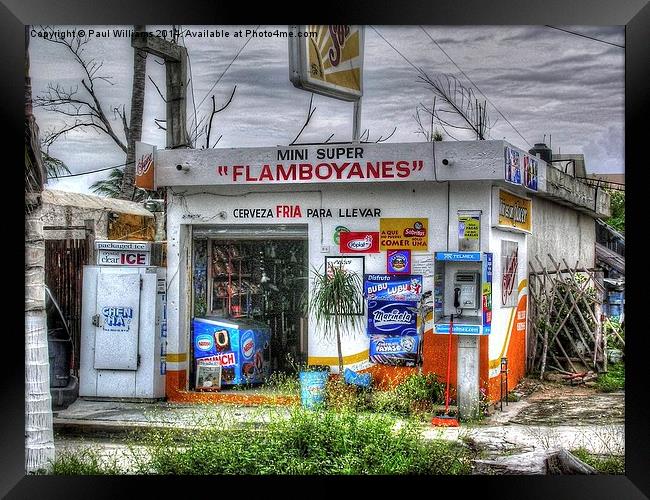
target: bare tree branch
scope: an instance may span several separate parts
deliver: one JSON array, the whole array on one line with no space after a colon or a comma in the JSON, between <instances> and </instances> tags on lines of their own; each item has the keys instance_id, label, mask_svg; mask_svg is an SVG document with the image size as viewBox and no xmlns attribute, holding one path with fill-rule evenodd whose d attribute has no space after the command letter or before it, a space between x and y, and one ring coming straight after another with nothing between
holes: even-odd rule
<instances>
[{"instance_id":1,"label":"bare tree branch","mask_svg":"<svg viewBox=\"0 0 650 500\"><path fill-rule=\"evenodd\" d=\"M306 119L302 127L296 137L288 144L290 145L294 145L309 123L312 117L316 110L316 108L312 108L313 96L314 96L312 92L310 99L309 106L309 107Z\"/></svg>"},{"instance_id":2,"label":"bare tree branch","mask_svg":"<svg viewBox=\"0 0 650 500\"><path fill-rule=\"evenodd\" d=\"M236 91L237 86L235 85L228 101L221 108L217 109L216 108L215 95L212 96L212 112L207 126L206 139L206 143L205 147L206 149L210 148L210 142L212 127L212 122L215 115L220 112L227 108L231 103ZM219 141L221 138L219 136Z\"/></svg>"},{"instance_id":3,"label":"bare tree branch","mask_svg":"<svg viewBox=\"0 0 650 500\"><path fill-rule=\"evenodd\" d=\"M148 76L149 79L154 86L160 96L163 101L163 102L167 103L167 100L155 82L151 77L152 76Z\"/></svg>"}]
</instances>

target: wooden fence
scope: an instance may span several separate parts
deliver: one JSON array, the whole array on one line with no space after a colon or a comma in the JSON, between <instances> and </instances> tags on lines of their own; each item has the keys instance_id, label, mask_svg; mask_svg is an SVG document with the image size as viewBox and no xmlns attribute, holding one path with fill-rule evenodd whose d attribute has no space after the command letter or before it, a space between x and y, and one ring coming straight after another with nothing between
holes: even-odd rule
<instances>
[{"instance_id":1,"label":"wooden fence","mask_svg":"<svg viewBox=\"0 0 650 500\"><path fill-rule=\"evenodd\" d=\"M607 370L606 339L602 332L601 310L605 289L600 275L601 271L579 267L577 263L572 268L564 258L561 263L548 254L551 265L546 267L537 256L536 265L530 262L529 289L530 302L529 313L529 337L527 367L529 372L538 373L541 380L547 370L553 370L568 376L589 372L596 373Z\"/></svg>"},{"instance_id":2,"label":"wooden fence","mask_svg":"<svg viewBox=\"0 0 650 500\"><path fill-rule=\"evenodd\" d=\"M83 239L67 239L63 240L45 240L45 276L46 284L60 307L69 328L73 343L73 373L78 375L81 325L82 277L83 266L87 264L88 254L87 242Z\"/></svg>"}]
</instances>

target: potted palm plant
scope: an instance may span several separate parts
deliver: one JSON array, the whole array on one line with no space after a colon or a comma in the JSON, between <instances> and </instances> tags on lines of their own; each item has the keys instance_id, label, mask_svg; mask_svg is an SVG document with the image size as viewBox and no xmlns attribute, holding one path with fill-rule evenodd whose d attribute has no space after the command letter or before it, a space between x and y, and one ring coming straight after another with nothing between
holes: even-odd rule
<instances>
[{"instance_id":1,"label":"potted palm plant","mask_svg":"<svg viewBox=\"0 0 650 500\"><path fill-rule=\"evenodd\" d=\"M347 270L340 266L331 265L322 273L317 269L313 270L313 284L309 305L317 325L320 329L325 339L336 338L339 366L339 375L343 376L343 360L341 344L341 334L352 331L361 323L362 316L358 311L363 311L362 302L362 279L357 273Z\"/></svg>"}]
</instances>

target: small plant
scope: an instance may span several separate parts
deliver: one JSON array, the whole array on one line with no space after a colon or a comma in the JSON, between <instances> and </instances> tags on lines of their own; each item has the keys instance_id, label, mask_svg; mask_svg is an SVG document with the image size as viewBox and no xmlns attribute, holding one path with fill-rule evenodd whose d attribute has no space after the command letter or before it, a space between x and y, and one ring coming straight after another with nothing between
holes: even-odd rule
<instances>
[{"instance_id":1,"label":"small plant","mask_svg":"<svg viewBox=\"0 0 650 500\"><path fill-rule=\"evenodd\" d=\"M317 269L313 269L313 286L309 306L322 333L325 338L335 338L337 346L339 370L339 374L343 376L343 359L341 343L341 335L346 331L352 330L361 324L361 316L357 313L361 308L362 297L361 292L361 277L355 273L338 266L331 265L322 273Z\"/></svg>"},{"instance_id":2,"label":"small plant","mask_svg":"<svg viewBox=\"0 0 650 500\"><path fill-rule=\"evenodd\" d=\"M625 457L622 455L601 455L590 453L584 446L570 452L585 463L593 467L601 474L625 474Z\"/></svg>"},{"instance_id":3,"label":"small plant","mask_svg":"<svg viewBox=\"0 0 650 500\"><path fill-rule=\"evenodd\" d=\"M56 458L52 464L52 474L59 475L118 475L124 473L118 465L116 458L109 458L102 456L98 450L92 447L88 447L83 449L74 451L65 450L57 452Z\"/></svg>"},{"instance_id":4,"label":"small plant","mask_svg":"<svg viewBox=\"0 0 650 500\"><path fill-rule=\"evenodd\" d=\"M612 392L625 389L625 365L623 362L609 365L608 370L606 373L599 374L596 384L597 388L602 392Z\"/></svg>"}]
</instances>

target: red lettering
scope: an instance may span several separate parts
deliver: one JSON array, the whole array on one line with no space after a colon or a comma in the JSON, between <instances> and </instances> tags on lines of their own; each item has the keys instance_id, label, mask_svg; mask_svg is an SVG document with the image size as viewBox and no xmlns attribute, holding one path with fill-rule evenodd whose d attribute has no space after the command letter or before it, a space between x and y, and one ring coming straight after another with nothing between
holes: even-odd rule
<instances>
[{"instance_id":1,"label":"red lettering","mask_svg":"<svg viewBox=\"0 0 650 500\"><path fill-rule=\"evenodd\" d=\"M380 171L379 162L374 163L372 162L367 162L367 174L368 178L375 178L375 179L380 177Z\"/></svg>"},{"instance_id":2,"label":"red lettering","mask_svg":"<svg viewBox=\"0 0 650 500\"><path fill-rule=\"evenodd\" d=\"M302 180L310 180L312 176L311 168L311 164L307 163L302 163L300 164L299 165L299 179Z\"/></svg>"},{"instance_id":3,"label":"red lettering","mask_svg":"<svg viewBox=\"0 0 650 500\"><path fill-rule=\"evenodd\" d=\"M126 258L127 264L132 264L136 263L136 256L133 254L126 254Z\"/></svg>"},{"instance_id":4,"label":"red lettering","mask_svg":"<svg viewBox=\"0 0 650 500\"><path fill-rule=\"evenodd\" d=\"M353 163L349 173L348 174L347 178L349 179L353 177L354 176L361 178L365 177L364 176L359 163L355 162L356 163Z\"/></svg>"},{"instance_id":5,"label":"red lettering","mask_svg":"<svg viewBox=\"0 0 650 500\"><path fill-rule=\"evenodd\" d=\"M140 265L144 265L145 263L145 255L143 254L138 254L137 257L137 264Z\"/></svg>"},{"instance_id":6,"label":"red lettering","mask_svg":"<svg viewBox=\"0 0 650 500\"><path fill-rule=\"evenodd\" d=\"M392 173L393 167L393 161L383 161L382 164L382 177L385 178L393 178L394 174Z\"/></svg>"},{"instance_id":7,"label":"red lettering","mask_svg":"<svg viewBox=\"0 0 650 500\"><path fill-rule=\"evenodd\" d=\"M344 163L339 166L335 163L331 163L332 167L336 173L336 179L341 179L342 177L343 171L350 165L347 161L346 163ZM328 165L330 164L325 164Z\"/></svg>"},{"instance_id":8,"label":"red lettering","mask_svg":"<svg viewBox=\"0 0 650 500\"><path fill-rule=\"evenodd\" d=\"M250 174L250 166L248 165L246 165L246 181L249 182L255 182L259 180L255 177L252 177ZM268 165L264 165L267 166L268 168Z\"/></svg>"},{"instance_id":9,"label":"red lettering","mask_svg":"<svg viewBox=\"0 0 650 500\"><path fill-rule=\"evenodd\" d=\"M324 163L322 163L317 165L316 170L316 177L320 179L329 179L331 176L332 172L332 168L330 164Z\"/></svg>"},{"instance_id":10,"label":"red lettering","mask_svg":"<svg viewBox=\"0 0 650 500\"><path fill-rule=\"evenodd\" d=\"M294 164L289 165L288 169L285 171L283 164L277 164L277 174L278 180L296 180L296 165Z\"/></svg>"},{"instance_id":11,"label":"red lettering","mask_svg":"<svg viewBox=\"0 0 650 500\"><path fill-rule=\"evenodd\" d=\"M241 165L234 165L233 168L233 180L235 183L238 179L238 177L243 175L243 166Z\"/></svg>"},{"instance_id":12,"label":"red lettering","mask_svg":"<svg viewBox=\"0 0 650 500\"><path fill-rule=\"evenodd\" d=\"M261 173L259 179L260 181L264 180L268 180L273 181L273 176L271 172L270 166L268 164L264 164L266 165L263 165Z\"/></svg>"},{"instance_id":13,"label":"red lettering","mask_svg":"<svg viewBox=\"0 0 650 500\"><path fill-rule=\"evenodd\" d=\"M409 164L407 161L399 161L396 163L397 175L398 177L402 178L407 177L410 175L410 171Z\"/></svg>"}]
</instances>

